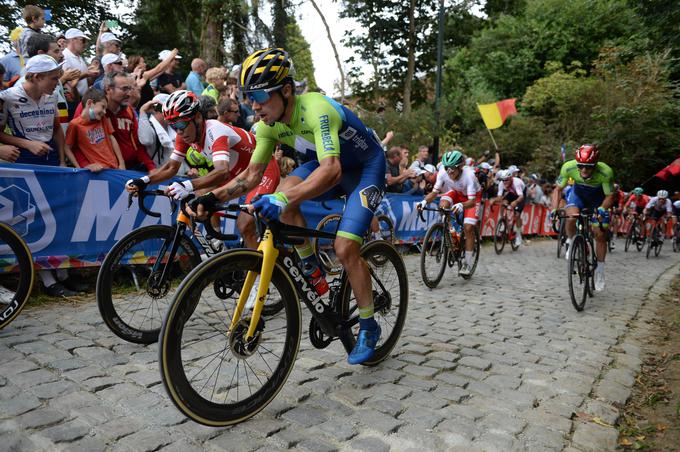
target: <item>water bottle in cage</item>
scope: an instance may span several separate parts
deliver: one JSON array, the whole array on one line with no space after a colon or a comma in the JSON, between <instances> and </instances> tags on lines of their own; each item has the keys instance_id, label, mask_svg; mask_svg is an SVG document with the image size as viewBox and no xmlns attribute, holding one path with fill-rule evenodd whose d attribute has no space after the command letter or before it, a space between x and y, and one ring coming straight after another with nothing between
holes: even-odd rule
<instances>
[{"instance_id":1,"label":"water bottle in cage","mask_svg":"<svg viewBox=\"0 0 680 452\"><path fill-rule=\"evenodd\" d=\"M303 268L303 273L306 278L315 288L319 296L321 296L328 292L329 288L328 284L326 280L322 271L319 266L307 263Z\"/></svg>"}]
</instances>

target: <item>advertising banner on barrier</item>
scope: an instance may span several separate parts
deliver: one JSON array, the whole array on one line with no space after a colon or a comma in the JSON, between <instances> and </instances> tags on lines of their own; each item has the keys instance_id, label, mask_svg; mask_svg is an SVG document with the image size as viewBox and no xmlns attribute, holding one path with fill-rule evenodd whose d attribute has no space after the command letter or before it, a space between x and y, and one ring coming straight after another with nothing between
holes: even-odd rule
<instances>
[{"instance_id":1,"label":"advertising banner on barrier","mask_svg":"<svg viewBox=\"0 0 680 452\"><path fill-rule=\"evenodd\" d=\"M130 231L143 226L155 224L172 224L176 221L169 200L164 197L149 198L145 203L153 211L162 213L160 218L148 216L139 210L136 199L128 209L128 195L123 188L126 181L140 175L133 171L107 170L97 173L78 169L12 164L0 164L0 220L12 226L28 243L38 268L60 268L99 265L112 246ZM424 222L415 207L422 197L388 193L378 208L378 213L387 215L394 224L397 244L415 243L422 240L428 227L438 220L438 212L426 211ZM528 205L523 212L524 234L552 234L545 207ZM344 200L335 200L324 203L309 201L302 204L302 211L310 227L317 224L325 215L343 212ZM492 236L498 216L498 206L490 207L487 202L484 207L482 236ZM234 220L223 223L224 233L237 233ZM2 254L9 251L0 249L0 269L2 266Z\"/></svg>"}]
</instances>

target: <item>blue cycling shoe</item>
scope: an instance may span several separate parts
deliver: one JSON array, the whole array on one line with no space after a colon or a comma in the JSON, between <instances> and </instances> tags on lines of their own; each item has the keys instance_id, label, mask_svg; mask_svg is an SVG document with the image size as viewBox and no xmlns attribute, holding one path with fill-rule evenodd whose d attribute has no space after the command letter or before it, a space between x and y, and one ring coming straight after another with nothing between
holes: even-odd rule
<instances>
[{"instance_id":1,"label":"blue cycling shoe","mask_svg":"<svg viewBox=\"0 0 680 452\"><path fill-rule=\"evenodd\" d=\"M374 355L376 346L381 334L381 330L378 325L376 330L360 330L358 336L357 342L348 357L348 363L353 365L362 363L371 359Z\"/></svg>"}]
</instances>

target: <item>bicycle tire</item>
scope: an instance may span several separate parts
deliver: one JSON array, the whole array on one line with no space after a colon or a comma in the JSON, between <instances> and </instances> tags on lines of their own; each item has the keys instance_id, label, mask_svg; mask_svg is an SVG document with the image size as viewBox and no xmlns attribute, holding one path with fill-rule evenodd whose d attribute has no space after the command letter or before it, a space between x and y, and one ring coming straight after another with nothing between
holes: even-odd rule
<instances>
[{"instance_id":1,"label":"bicycle tire","mask_svg":"<svg viewBox=\"0 0 680 452\"><path fill-rule=\"evenodd\" d=\"M635 233L637 238L635 243L637 251L640 252L643 250L646 243L646 237L642 236L642 229L639 224L636 224L636 233Z\"/></svg>"},{"instance_id":2,"label":"bicycle tire","mask_svg":"<svg viewBox=\"0 0 680 452\"><path fill-rule=\"evenodd\" d=\"M592 298L595 292L594 281L594 273L597 266L597 260L596 256L595 247L591 236L588 240L586 243L586 261L588 264L588 277L587 292L588 296Z\"/></svg>"},{"instance_id":3,"label":"bicycle tire","mask_svg":"<svg viewBox=\"0 0 680 452\"><path fill-rule=\"evenodd\" d=\"M481 242L479 234L479 230L475 227L474 232L475 230L475 241L473 247L473 258L472 263L470 269L470 275L460 275L463 279L468 280L471 278L475 271L478 263L481 246ZM460 260L464 260L465 256L466 250L464 250Z\"/></svg>"},{"instance_id":4,"label":"bicycle tire","mask_svg":"<svg viewBox=\"0 0 680 452\"><path fill-rule=\"evenodd\" d=\"M624 252L628 252L630 245L634 240L634 233L635 229L633 225L632 224L626 236L626 238L624 248Z\"/></svg>"},{"instance_id":5,"label":"bicycle tire","mask_svg":"<svg viewBox=\"0 0 680 452\"><path fill-rule=\"evenodd\" d=\"M498 221L494 230L494 247L496 254L500 255L504 249L505 243L507 239L507 224L505 219L501 217Z\"/></svg>"},{"instance_id":6,"label":"bicycle tire","mask_svg":"<svg viewBox=\"0 0 680 452\"><path fill-rule=\"evenodd\" d=\"M432 225L428 230L423 241L423 244L420 255L420 264L421 276L425 285L429 288L436 288L443 276L448 259L449 250L444 235L449 233L444 226L444 223L439 222ZM426 261L428 257L434 258L434 264L431 272L428 265L431 260Z\"/></svg>"},{"instance_id":7,"label":"bicycle tire","mask_svg":"<svg viewBox=\"0 0 680 452\"><path fill-rule=\"evenodd\" d=\"M568 268L568 278L570 297L572 304L577 311L583 311L586 301L589 281L588 272L588 264L585 251L585 241L583 235L577 234L573 239L571 244L570 257Z\"/></svg>"},{"instance_id":8,"label":"bicycle tire","mask_svg":"<svg viewBox=\"0 0 680 452\"><path fill-rule=\"evenodd\" d=\"M561 252L565 245L566 241L564 226L565 221L560 221L560 226L558 231L557 246L557 257L559 260L562 256Z\"/></svg>"},{"instance_id":9,"label":"bicycle tire","mask_svg":"<svg viewBox=\"0 0 680 452\"><path fill-rule=\"evenodd\" d=\"M382 214L377 215L377 219L379 226L379 232L381 239L386 241L391 244L394 244L395 236L395 230L394 225L392 220L389 216Z\"/></svg>"},{"instance_id":10,"label":"bicycle tire","mask_svg":"<svg viewBox=\"0 0 680 452\"><path fill-rule=\"evenodd\" d=\"M382 330L373 358L361 364L372 367L387 358L397 343L402 331L406 318L408 307L408 278L403 260L401 256L394 246L383 241L374 241L363 246L361 250L361 256L373 270L371 278L373 295L375 302L375 318ZM352 347L358 333L358 310L348 278L346 273L343 273L340 311L341 319L348 324L352 325ZM392 277L384 275L390 266L393 267L396 283ZM374 265L376 255L384 259L385 264L378 266ZM394 291L398 291L398 298L394 298ZM382 285L378 284L378 279Z\"/></svg>"},{"instance_id":11,"label":"bicycle tire","mask_svg":"<svg viewBox=\"0 0 680 452\"><path fill-rule=\"evenodd\" d=\"M174 260L182 264L171 269L172 281L162 288L151 288L147 285L153 276L150 268L153 264L152 255L156 256L163 243L171 244L177 228L165 225L151 225L134 230L118 241L106 256L99 271L96 286L96 298L100 313L107 327L119 337L129 342L143 344L149 344L157 342L164 314L171 301L171 289L174 281L178 284L195 267L201 262L200 254L189 237L183 235ZM117 286L119 280L124 280L123 271L129 272L133 279L134 286L139 296L131 302L128 296L117 298L113 293L128 289L126 285ZM134 261L140 253L148 253L149 262L141 264L121 264L126 261ZM145 274L148 270L149 276L144 278L146 283L143 287L136 282L138 272ZM154 274L161 275L164 265ZM161 291L154 294L154 290ZM136 315L141 315L141 320Z\"/></svg>"},{"instance_id":12,"label":"bicycle tire","mask_svg":"<svg viewBox=\"0 0 680 452\"><path fill-rule=\"evenodd\" d=\"M334 245L334 239L329 239L316 237L312 239L312 247L319 263L328 276L337 277L342 273L343 266L335 254ZM326 232L337 233L337 232L342 215L338 214L329 214L320 220L315 229Z\"/></svg>"},{"instance_id":13,"label":"bicycle tire","mask_svg":"<svg viewBox=\"0 0 680 452\"><path fill-rule=\"evenodd\" d=\"M8 256L14 256L14 258L2 259L2 268L18 266L18 274L16 277L8 273L2 273L2 286L8 291L7 295L8 299L4 299L0 300L0 331L12 322L24 308L30 296L35 277L35 270L33 264L33 259L30 250L25 242L19 234L8 225L0 222L0 250L7 246L9 250ZM3 256L6 251L2 251Z\"/></svg>"},{"instance_id":14,"label":"bicycle tire","mask_svg":"<svg viewBox=\"0 0 680 452\"><path fill-rule=\"evenodd\" d=\"M655 238L656 246L654 251L655 257L658 257L661 251L661 249L663 245L663 232L660 226L658 225L657 225L655 234Z\"/></svg>"},{"instance_id":15,"label":"bicycle tire","mask_svg":"<svg viewBox=\"0 0 680 452\"><path fill-rule=\"evenodd\" d=\"M263 318L255 339L249 344L244 341L243 334L247 328L243 322L231 333L226 332L238 295L230 303L213 296L210 286L215 279L238 270L261 271L262 254L256 250L236 249L220 254L196 267L182 282L165 317L160 335L159 362L163 384L174 405L187 417L201 424L216 427L232 425L243 421L255 415L271 402L284 385L293 367L300 344L301 324L300 302L292 282L279 263L275 265L269 290L280 294L284 306L275 317ZM215 368L212 372L207 371L202 378L207 378L201 388L201 369L196 370L203 362ZM262 387L253 392L251 386L262 382ZM221 376L222 370L230 375ZM236 394L231 390L236 386ZM230 394L233 400L227 400Z\"/></svg>"},{"instance_id":16,"label":"bicycle tire","mask_svg":"<svg viewBox=\"0 0 680 452\"><path fill-rule=\"evenodd\" d=\"M656 230L656 225L655 225L650 234L650 236L647 245L646 255L646 259L649 259L652 249L652 248L656 248L657 245L655 232Z\"/></svg>"}]
</instances>

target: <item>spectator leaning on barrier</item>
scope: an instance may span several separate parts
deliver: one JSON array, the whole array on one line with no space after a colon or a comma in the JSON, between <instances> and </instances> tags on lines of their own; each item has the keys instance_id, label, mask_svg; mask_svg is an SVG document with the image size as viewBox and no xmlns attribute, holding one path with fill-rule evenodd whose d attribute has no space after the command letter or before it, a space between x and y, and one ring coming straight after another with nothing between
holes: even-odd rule
<instances>
[{"instance_id":1,"label":"spectator leaning on barrier","mask_svg":"<svg viewBox=\"0 0 680 452\"><path fill-rule=\"evenodd\" d=\"M97 173L103 169L125 169L125 163L121 154L118 144L113 135L113 128L108 118L106 118L107 100L102 92L93 87L87 91L82 100L82 114L71 121L66 137L66 155L76 168L85 168Z\"/></svg>"},{"instance_id":2,"label":"spectator leaning on barrier","mask_svg":"<svg viewBox=\"0 0 680 452\"><path fill-rule=\"evenodd\" d=\"M543 191L539 183L539 175L532 173L529 177L529 183L527 187L527 198L530 203L535 204L541 204L544 196Z\"/></svg>"},{"instance_id":3,"label":"spectator leaning on barrier","mask_svg":"<svg viewBox=\"0 0 680 452\"><path fill-rule=\"evenodd\" d=\"M203 91L205 88L203 81L203 79L206 75L207 65L203 60L199 58L194 58L191 63L191 71L186 78L185 83L186 89L193 92L198 96L202 95Z\"/></svg>"},{"instance_id":4,"label":"spectator leaning on barrier","mask_svg":"<svg viewBox=\"0 0 680 452\"><path fill-rule=\"evenodd\" d=\"M106 76L104 80L104 88L107 101L107 110L106 115L111 121L114 130L113 134L119 145L121 153L125 161L125 165L128 170L147 171L152 171L155 167L144 147L138 142L138 123L135 113L129 104L131 91L134 89L132 79L126 72L114 72Z\"/></svg>"},{"instance_id":5,"label":"spectator leaning on barrier","mask_svg":"<svg viewBox=\"0 0 680 452\"><path fill-rule=\"evenodd\" d=\"M428 164L429 154L429 148L426 146L420 146L418 149L418 153L416 158L411 164L409 168L413 170L424 170L426 165Z\"/></svg>"},{"instance_id":6,"label":"spectator leaning on barrier","mask_svg":"<svg viewBox=\"0 0 680 452\"><path fill-rule=\"evenodd\" d=\"M181 75L176 71L179 64L179 59L183 58L176 53L173 61L157 79L159 92L169 94L179 89L184 89L184 84ZM164 50L159 53L159 60L163 61L170 55L171 51L169 50Z\"/></svg>"},{"instance_id":7,"label":"spectator leaning on barrier","mask_svg":"<svg viewBox=\"0 0 680 452\"><path fill-rule=\"evenodd\" d=\"M43 165L65 165L64 144L64 135L59 123L57 104L58 100L55 92L61 73L61 66L49 55L37 55L27 60L25 81L17 84L11 88L0 92L0 100L3 104L0 116L0 143L9 144L20 148L20 155L16 162ZM12 135L5 134L4 129L6 123L11 128Z\"/></svg>"}]
</instances>

